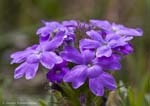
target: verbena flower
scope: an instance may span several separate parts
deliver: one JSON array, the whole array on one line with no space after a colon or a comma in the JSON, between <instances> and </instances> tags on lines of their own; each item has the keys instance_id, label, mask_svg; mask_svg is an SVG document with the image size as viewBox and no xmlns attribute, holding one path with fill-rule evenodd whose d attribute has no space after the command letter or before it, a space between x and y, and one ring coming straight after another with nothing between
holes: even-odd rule
<instances>
[{"instance_id":1,"label":"verbena flower","mask_svg":"<svg viewBox=\"0 0 150 106\"><path fill-rule=\"evenodd\" d=\"M92 30L87 32L86 31L87 35L92 39L81 39L80 42L80 46L81 50L83 48L89 49L93 48L91 49L96 49L96 56L98 57L107 56L105 57L110 57L112 55L113 51L112 49L117 47L121 47L126 45L127 44L128 44L127 40L128 41L132 39L132 37L122 36L124 37L114 34L110 34L102 35L102 33L101 32L97 32L97 31Z\"/></svg>"},{"instance_id":2,"label":"verbena flower","mask_svg":"<svg viewBox=\"0 0 150 106\"><path fill-rule=\"evenodd\" d=\"M20 63L24 62L24 63L20 65L20 66L16 68L14 78L17 79L21 77L25 74L26 79L30 79L34 78L35 75L38 68L39 63L41 63L45 68L49 69L53 68L54 64L57 64L62 62L63 61L61 57L57 55L54 51L48 51L51 50L53 50L56 46L57 48L57 43L56 41L52 41L51 46L50 44L47 51L47 45L45 44L39 45L35 45L26 49L23 51L17 52L12 54L11 57L13 59L11 63L13 64L14 63Z\"/></svg>"},{"instance_id":3,"label":"verbena flower","mask_svg":"<svg viewBox=\"0 0 150 106\"><path fill-rule=\"evenodd\" d=\"M85 83L86 79L89 78L89 83L91 84L93 80L90 79L94 79L96 78L97 80L97 77L103 77L100 75L104 73L103 71L103 67L99 64L98 63L96 60L99 60L95 58L95 56L94 51L89 50L85 50L80 53L79 51L74 48L70 47L69 47L67 48L62 52L61 51L61 56L62 56L64 60L75 63L75 64L79 64L75 66L64 76L64 81L67 82L71 82L73 87L74 88L78 88ZM113 85L113 89L109 88L112 90L115 89L116 85L115 85L111 83L109 83ZM107 62L108 63L105 62L104 64L109 66L111 64ZM103 89L99 89L98 85L96 89L95 87L95 89L100 91ZM98 93L94 92L93 93L97 95L103 95ZM94 89L92 88L91 88L92 92ZM106 78L105 80L107 80Z\"/></svg>"},{"instance_id":4,"label":"verbena flower","mask_svg":"<svg viewBox=\"0 0 150 106\"><path fill-rule=\"evenodd\" d=\"M49 22L43 21L43 22L45 26L38 29L36 33L36 34L40 36L40 42L48 41L48 40L52 39L53 36L56 36L54 35L60 32L64 32L64 36L66 37L72 35L74 35L74 32L76 28L77 24L77 22L73 20L70 21L63 21L62 24L58 22L52 21L53 22Z\"/></svg>"},{"instance_id":5,"label":"verbena flower","mask_svg":"<svg viewBox=\"0 0 150 106\"><path fill-rule=\"evenodd\" d=\"M140 28L129 28L119 24L112 23L112 24L105 20L92 20L88 23L78 21L74 20L66 20L61 22L53 21L43 21L44 26L38 29L36 33L39 37L39 44L34 45L25 49L25 50L14 53L11 56L12 59L11 64L18 63L23 63L15 69L14 78L17 79L25 76L26 79L30 79L34 78L38 69L40 62L42 66L49 70L46 76L50 82L59 84L63 81L67 83L68 82L72 83L73 88L77 89L81 86L88 80L90 90L97 96L104 96L104 89L107 88L110 90L115 90L117 86L115 80L111 74L108 73L111 71L120 70L121 66L120 62L122 58L122 54L127 55L134 51L133 47L130 41L136 36L142 36L143 32Z\"/></svg>"},{"instance_id":6,"label":"verbena flower","mask_svg":"<svg viewBox=\"0 0 150 106\"><path fill-rule=\"evenodd\" d=\"M142 36L143 35L143 31L139 28L133 29L134 28L129 28L119 24L112 23L112 24L105 20L92 20L94 19L90 20L90 23L95 27L97 27L101 29L105 30L110 33L114 33L119 35L123 35L138 36Z\"/></svg>"},{"instance_id":7,"label":"verbena flower","mask_svg":"<svg viewBox=\"0 0 150 106\"><path fill-rule=\"evenodd\" d=\"M46 41L50 39L52 36L53 32L56 32L59 28L60 26L61 28L61 24L58 22L54 21L50 22L42 21L43 22L45 26L38 29L36 33L36 34L40 36L40 41L43 42L41 41Z\"/></svg>"}]
</instances>

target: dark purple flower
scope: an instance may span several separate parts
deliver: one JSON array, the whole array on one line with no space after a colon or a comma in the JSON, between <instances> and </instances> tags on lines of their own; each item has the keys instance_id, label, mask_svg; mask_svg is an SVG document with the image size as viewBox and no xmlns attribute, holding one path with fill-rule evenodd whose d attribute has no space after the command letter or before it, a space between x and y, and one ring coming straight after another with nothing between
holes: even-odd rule
<instances>
[{"instance_id":1,"label":"dark purple flower","mask_svg":"<svg viewBox=\"0 0 150 106\"><path fill-rule=\"evenodd\" d=\"M90 20L90 23L94 26L99 27L97 28L103 29L111 33L114 33L119 35L123 35L138 36L142 36L143 35L143 31L139 28L133 29L134 28L129 28L119 24L114 24L116 23L110 24L109 22L105 20Z\"/></svg>"},{"instance_id":2,"label":"dark purple flower","mask_svg":"<svg viewBox=\"0 0 150 106\"><path fill-rule=\"evenodd\" d=\"M96 51L96 55L97 57L101 57L106 56L104 57L109 57L111 56L113 51L112 52L112 48L118 47L119 46L123 46L127 44L127 40L128 41L132 39L132 37L122 36L124 37L114 34L108 34L104 37L101 35L102 34L96 31L92 30L90 31L88 31L87 34L90 38L92 38L92 40L90 39L81 39L80 42L80 48L82 49L84 48L89 49L93 49L91 48L97 49Z\"/></svg>"},{"instance_id":3,"label":"dark purple flower","mask_svg":"<svg viewBox=\"0 0 150 106\"><path fill-rule=\"evenodd\" d=\"M51 82L56 83L60 83L62 80L64 76L69 70L67 66L67 63L65 62L63 62L59 64L55 64L55 65L47 74L47 79Z\"/></svg>"}]
</instances>

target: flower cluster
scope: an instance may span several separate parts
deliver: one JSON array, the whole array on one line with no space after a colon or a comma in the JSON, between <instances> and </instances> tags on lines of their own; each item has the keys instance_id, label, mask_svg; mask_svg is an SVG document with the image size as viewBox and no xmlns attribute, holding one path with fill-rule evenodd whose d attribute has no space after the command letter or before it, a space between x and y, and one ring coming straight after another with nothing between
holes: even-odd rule
<instances>
[{"instance_id":1,"label":"flower cluster","mask_svg":"<svg viewBox=\"0 0 150 106\"><path fill-rule=\"evenodd\" d=\"M72 83L73 88L77 89L85 83L85 81L88 81L90 90L97 96L102 96L104 93L104 88L108 88L110 90L116 90L116 83L113 77L109 72L116 70L120 70L121 68L120 60L122 55L127 55L133 52L133 46L128 42L136 36L142 36L143 33L141 29L137 28L137 29L130 28L120 25L113 23L112 24L105 20L91 20L87 23L74 20L70 20L61 22L53 21L51 22L43 21L44 26L38 29L36 33L39 37L39 44L34 45L25 49L25 50L14 53L11 56L12 59L11 64L16 63L23 63L15 69L14 78L16 79L20 78L24 76L27 80L34 78L38 69L39 65L40 64L49 70L47 74L47 78L50 82L55 83L68 82Z\"/></svg>"}]
</instances>

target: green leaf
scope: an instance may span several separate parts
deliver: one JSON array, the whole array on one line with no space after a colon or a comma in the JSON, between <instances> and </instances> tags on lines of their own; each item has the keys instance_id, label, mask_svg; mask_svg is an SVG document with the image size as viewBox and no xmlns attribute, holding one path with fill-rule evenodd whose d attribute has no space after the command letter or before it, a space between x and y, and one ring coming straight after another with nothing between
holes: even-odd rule
<instances>
[{"instance_id":1,"label":"green leaf","mask_svg":"<svg viewBox=\"0 0 150 106\"><path fill-rule=\"evenodd\" d=\"M41 99L39 101L40 106L47 106L47 105L46 101L45 101Z\"/></svg>"}]
</instances>

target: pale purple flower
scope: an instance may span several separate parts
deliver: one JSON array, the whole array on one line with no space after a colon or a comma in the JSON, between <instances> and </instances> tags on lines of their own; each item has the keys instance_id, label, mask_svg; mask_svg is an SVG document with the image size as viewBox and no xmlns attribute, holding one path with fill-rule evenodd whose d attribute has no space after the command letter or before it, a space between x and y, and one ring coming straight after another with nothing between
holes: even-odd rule
<instances>
[{"instance_id":1,"label":"pale purple flower","mask_svg":"<svg viewBox=\"0 0 150 106\"><path fill-rule=\"evenodd\" d=\"M112 24L105 20L90 20L90 22L92 25L104 30L108 31L110 33L114 33L119 35L123 35L136 36L142 36L143 35L143 31L139 28L133 29L135 28L129 28L119 24L112 23Z\"/></svg>"},{"instance_id":2,"label":"pale purple flower","mask_svg":"<svg viewBox=\"0 0 150 106\"><path fill-rule=\"evenodd\" d=\"M53 33L58 31L61 26L62 25L58 22L54 21L50 22L42 21L43 22L45 26L38 29L36 33L36 34L40 36L40 42L46 41L50 39L53 35Z\"/></svg>"},{"instance_id":3,"label":"pale purple flower","mask_svg":"<svg viewBox=\"0 0 150 106\"><path fill-rule=\"evenodd\" d=\"M66 36L74 34L74 32L76 28L75 28L77 24L77 22L72 20L68 21L64 21L62 24L58 22L54 21L49 22L43 21L43 22L45 26L38 29L36 33L36 34L40 36L40 42L43 42L48 41L54 37L52 36L56 36L54 35L60 32L64 32L64 36Z\"/></svg>"},{"instance_id":4,"label":"pale purple flower","mask_svg":"<svg viewBox=\"0 0 150 106\"><path fill-rule=\"evenodd\" d=\"M48 47L47 48L47 43L43 43L39 45L35 45L26 49L23 51L18 52L14 53L11 55L12 61L11 63L13 64L14 63L20 63L25 62L22 64L17 68L16 68L15 72L15 76L13 76L17 79L21 77L25 74L25 75L29 73L30 72L32 76L28 77L25 78L27 79L31 79L35 76L32 75L35 75L38 68L37 68L40 62L45 68L49 69L53 68L54 65L57 64L61 63L63 61L61 57L56 54L56 53L51 50L53 50L59 46L60 44L61 43L57 41L60 41L59 37L58 37L54 39L50 42L49 43ZM26 68L27 67L29 68Z\"/></svg>"}]
</instances>

